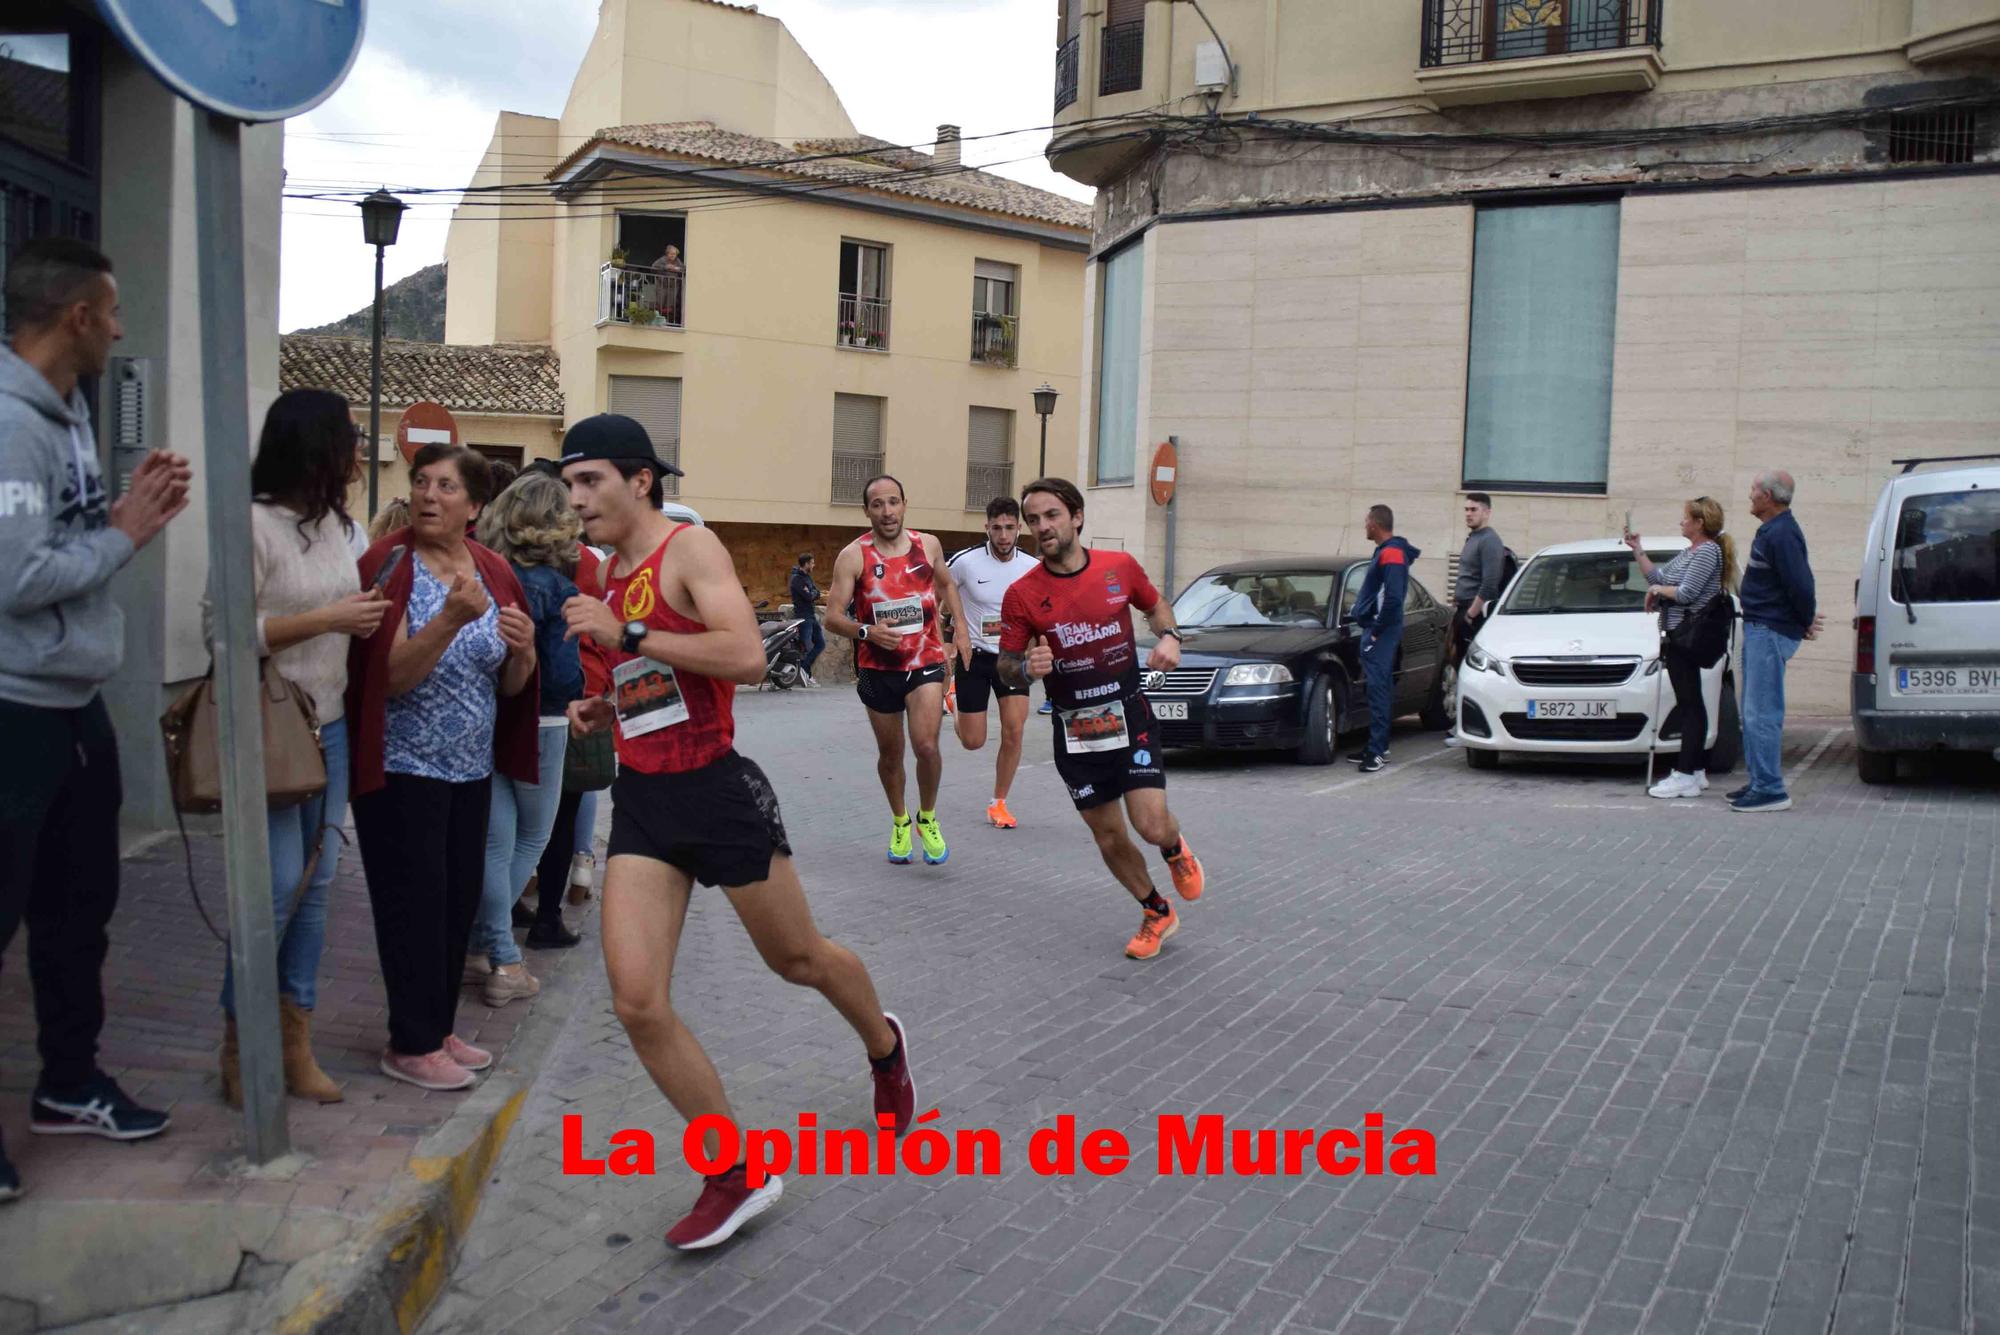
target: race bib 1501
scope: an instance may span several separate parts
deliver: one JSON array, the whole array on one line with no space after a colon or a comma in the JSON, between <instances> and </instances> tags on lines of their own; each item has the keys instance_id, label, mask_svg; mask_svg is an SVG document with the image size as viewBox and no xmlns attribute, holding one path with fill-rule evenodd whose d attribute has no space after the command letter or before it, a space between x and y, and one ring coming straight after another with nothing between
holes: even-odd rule
<instances>
[{"instance_id":1,"label":"race bib 1501","mask_svg":"<svg viewBox=\"0 0 2000 1335\"><path fill-rule=\"evenodd\" d=\"M632 658L619 665L613 672L615 709L622 737L630 740L682 723L688 719L689 712L672 667L648 658Z\"/></svg>"},{"instance_id":2,"label":"race bib 1501","mask_svg":"<svg viewBox=\"0 0 2000 1335\"><path fill-rule=\"evenodd\" d=\"M921 634L925 625L924 603L921 595L913 595L908 597L880 602L873 606L873 624L885 627L900 635Z\"/></svg>"},{"instance_id":3,"label":"race bib 1501","mask_svg":"<svg viewBox=\"0 0 2000 1335\"><path fill-rule=\"evenodd\" d=\"M1066 749L1069 754L1123 750L1130 745L1124 701L1118 700L1106 704L1062 711L1061 716Z\"/></svg>"}]
</instances>

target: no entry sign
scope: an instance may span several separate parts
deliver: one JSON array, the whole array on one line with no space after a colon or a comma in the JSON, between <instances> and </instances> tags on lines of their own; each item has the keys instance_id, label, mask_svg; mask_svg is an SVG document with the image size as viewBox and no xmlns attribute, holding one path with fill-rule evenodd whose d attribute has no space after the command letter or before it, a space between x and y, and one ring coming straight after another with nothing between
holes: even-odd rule
<instances>
[{"instance_id":1,"label":"no entry sign","mask_svg":"<svg viewBox=\"0 0 2000 1335\"><path fill-rule=\"evenodd\" d=\"M407 463L411 462L416 452L426 444L443 443L458 446L461 442L455 418L446 408L433 402L425 401L410 405L401 415L397 431L397 447Z\"/></svg>"}]
</instances>

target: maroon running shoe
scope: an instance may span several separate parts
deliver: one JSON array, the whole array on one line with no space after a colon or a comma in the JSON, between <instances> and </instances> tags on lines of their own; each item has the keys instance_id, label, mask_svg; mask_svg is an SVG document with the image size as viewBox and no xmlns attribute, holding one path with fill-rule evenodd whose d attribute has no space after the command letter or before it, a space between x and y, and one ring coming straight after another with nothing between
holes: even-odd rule
<instances>
[{"instance_id":1,"label":"maroon running shoe","mask_svg":"<svg viewBox=\"0 0 2000 1335\"><path fill-rule=\"evenodd\" d=\"M683 1251L712 1247L728 1240L749 1220L773 1206L782 1196L782 1179L772 1175L759 1189L749 1189L745 1168L739 1164L718 1175L705 1178L703 1189L692 1211L664 1235L668 1245Z\"/></svg>"},{"instance_id":2,"label":"maroon running shoe","mask_svg":"<svg viewBox=\"0 0 2000 1335\"><path fill-rule=\"evenodd\" d=\"M907 1036L904 1027L895 1015L885 1012L884 1017L897 1036L899 1048L895 1063L888 1071L873 1070L874 1106L879 1121L881 1114L893 1114L895 1133L900 1135L907 1131L913 1121L916 1098L910 1068Z\"/></svg>"}]
</instances>

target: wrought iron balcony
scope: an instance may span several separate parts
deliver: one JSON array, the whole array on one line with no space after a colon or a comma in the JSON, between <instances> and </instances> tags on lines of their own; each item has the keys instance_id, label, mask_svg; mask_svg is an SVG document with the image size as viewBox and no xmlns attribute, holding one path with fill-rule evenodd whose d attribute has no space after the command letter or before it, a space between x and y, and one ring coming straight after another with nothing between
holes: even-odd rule
<instances>
[{"instance_id":1,"label":"wrought iron balcony","mask_svg":"<svg viewBox=\"0 0 2000 1335\"><path fill-rule=\"evenodd\" d=\"M851 293L842 293L840 297L837 341L840 346L884 350L889 348L890 306L889 301L862 297Z\"/></svg>"},{"instance_id":2,"label":"wrought iron balcony","mask_svg":"<svg viewBox=\"0 0 2000 1335\"><path fill-rule=\"evenodd\" d=\"M1079 98L1079 35L1070 38L1058 48L1056 59L1055 103L1054 110L1059 114Z\"/></svg>"},{"instance_id":3,"label":"wrought iron balcony","mask_svg":"<svg viewBox=\"0 0 2000 1335\"><path fill-rule=\"evenodd\" d=\"M1018 343L1018 319L1012 316L974 312L972 319L972 360L992 365L1012 368L1017 365Z\"/></svg>"},{"instance_id":4,"label":"wrought iron balcony","mask_svg":"<svg viewBox=\"0 0 2000 1335\"><path fill-rule=\"evenodd\" d=\"M965 510L982 512L993 498L1011 496L1013 492L1013 467L1011 463L987 463L968 461Z\"/></svg>"},{"instance_id":5,"label":"wrought iron balcony","mask_svg":"<svg viewBox=\"0 0 2000 1335\"><path fill-rule=\"evenodd\" d=\"M1136 90L1142 87L1145 26L1144 20L1105 26L1102 33L1100 95L1109 95Z\"/></svg>"},{"instance_id":6,"label":"wrought iron balcony","mask_svg":"<svg viewBox=\"0 0 2000 1335\"><path fill-rule=\"evenodd\" d=\"M1424 0L1421 65L1426 69L1486 62L1659 46L1662 0Z\"/></svg>"},{"instance_id":7,"label":"wrought iron balcony","mask_svg":"<svg viewBox=\"0 0 2000 1335\"><path fill-rule=\"evenodd\" d=\"M830 487L831 504L862 506L862 487L867 480L883 471L885 457L882 453L861 454L836 451L832 456Z\"/></svg>"},{"instance_id":8,"label":"wrought iron balcony","mask_svg":"<svg viewBox=\"0 0 2000 1335\"><path fill-rule=\"evenodd\" d=\"M683 327L684 274L606 262L601 266L598 311L598 324L615 323L637 326Z\"/></svg>"}]
</instances>

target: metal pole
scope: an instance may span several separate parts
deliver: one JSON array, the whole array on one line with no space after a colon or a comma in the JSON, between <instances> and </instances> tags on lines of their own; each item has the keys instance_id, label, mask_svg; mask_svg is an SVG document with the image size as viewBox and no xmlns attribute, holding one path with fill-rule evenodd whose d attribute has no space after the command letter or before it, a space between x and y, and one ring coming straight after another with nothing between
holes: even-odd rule
<instances>
[{"instance_id":1,"label":"metal pole","mask_svg":"<svg viewBox=\"0 0 2000 1335\"><path fill-rule=\"evenodd\" d=\"M383 327L383 290L384 246L377 244L376 251L373 300L369 452L369 481L368 516L371 521L375 518L378 508L379 449Z\"/></svg>"},{"instance_id":2,"label":"metal pole","mask_svg":"<svg viewBox=\"0 0 2000 1335\"><path fill-rule=\"evenodd\" d=\"M1175 562L1177 501L1180 484L1180 473L1185 471L1179 467L1177 458L1175 485L1175 492L1165 507L1165 524L1164 593L1170 604L1175 596L1174 574ZM1169 436L1169 442L1174 446L1177 456L1180 448L1177 436Z\"/></svg>"},{"instance_id":3,"label":"metal pole","mask_svg":"<svg viewBox=\"0 0 2000 1335\"><path fill-rule=\"evenodd\" d=\"M226 877L247 1151L252 1162L265 1163L288 1152L279 1028L275 937L267 837L267 815L251 535L250 455L240 124L212 113L199 113L195 145L197 220L203 352L203 470L208 516L211 593L216 612L214 656Z\"/></svg>"},{"instance_id":4,"label":"metal pole","mask_svg":"<svg viewBox=\"0 0 2000 1335\"><path fill-rule=\"evenodd\" d=\"M1047 477L1046 460L1048 421L1048 414L1042 414L1040 418L1041 433L1040 456L1040 465L1037 478Z\"/></svg>"}]
</instances>

